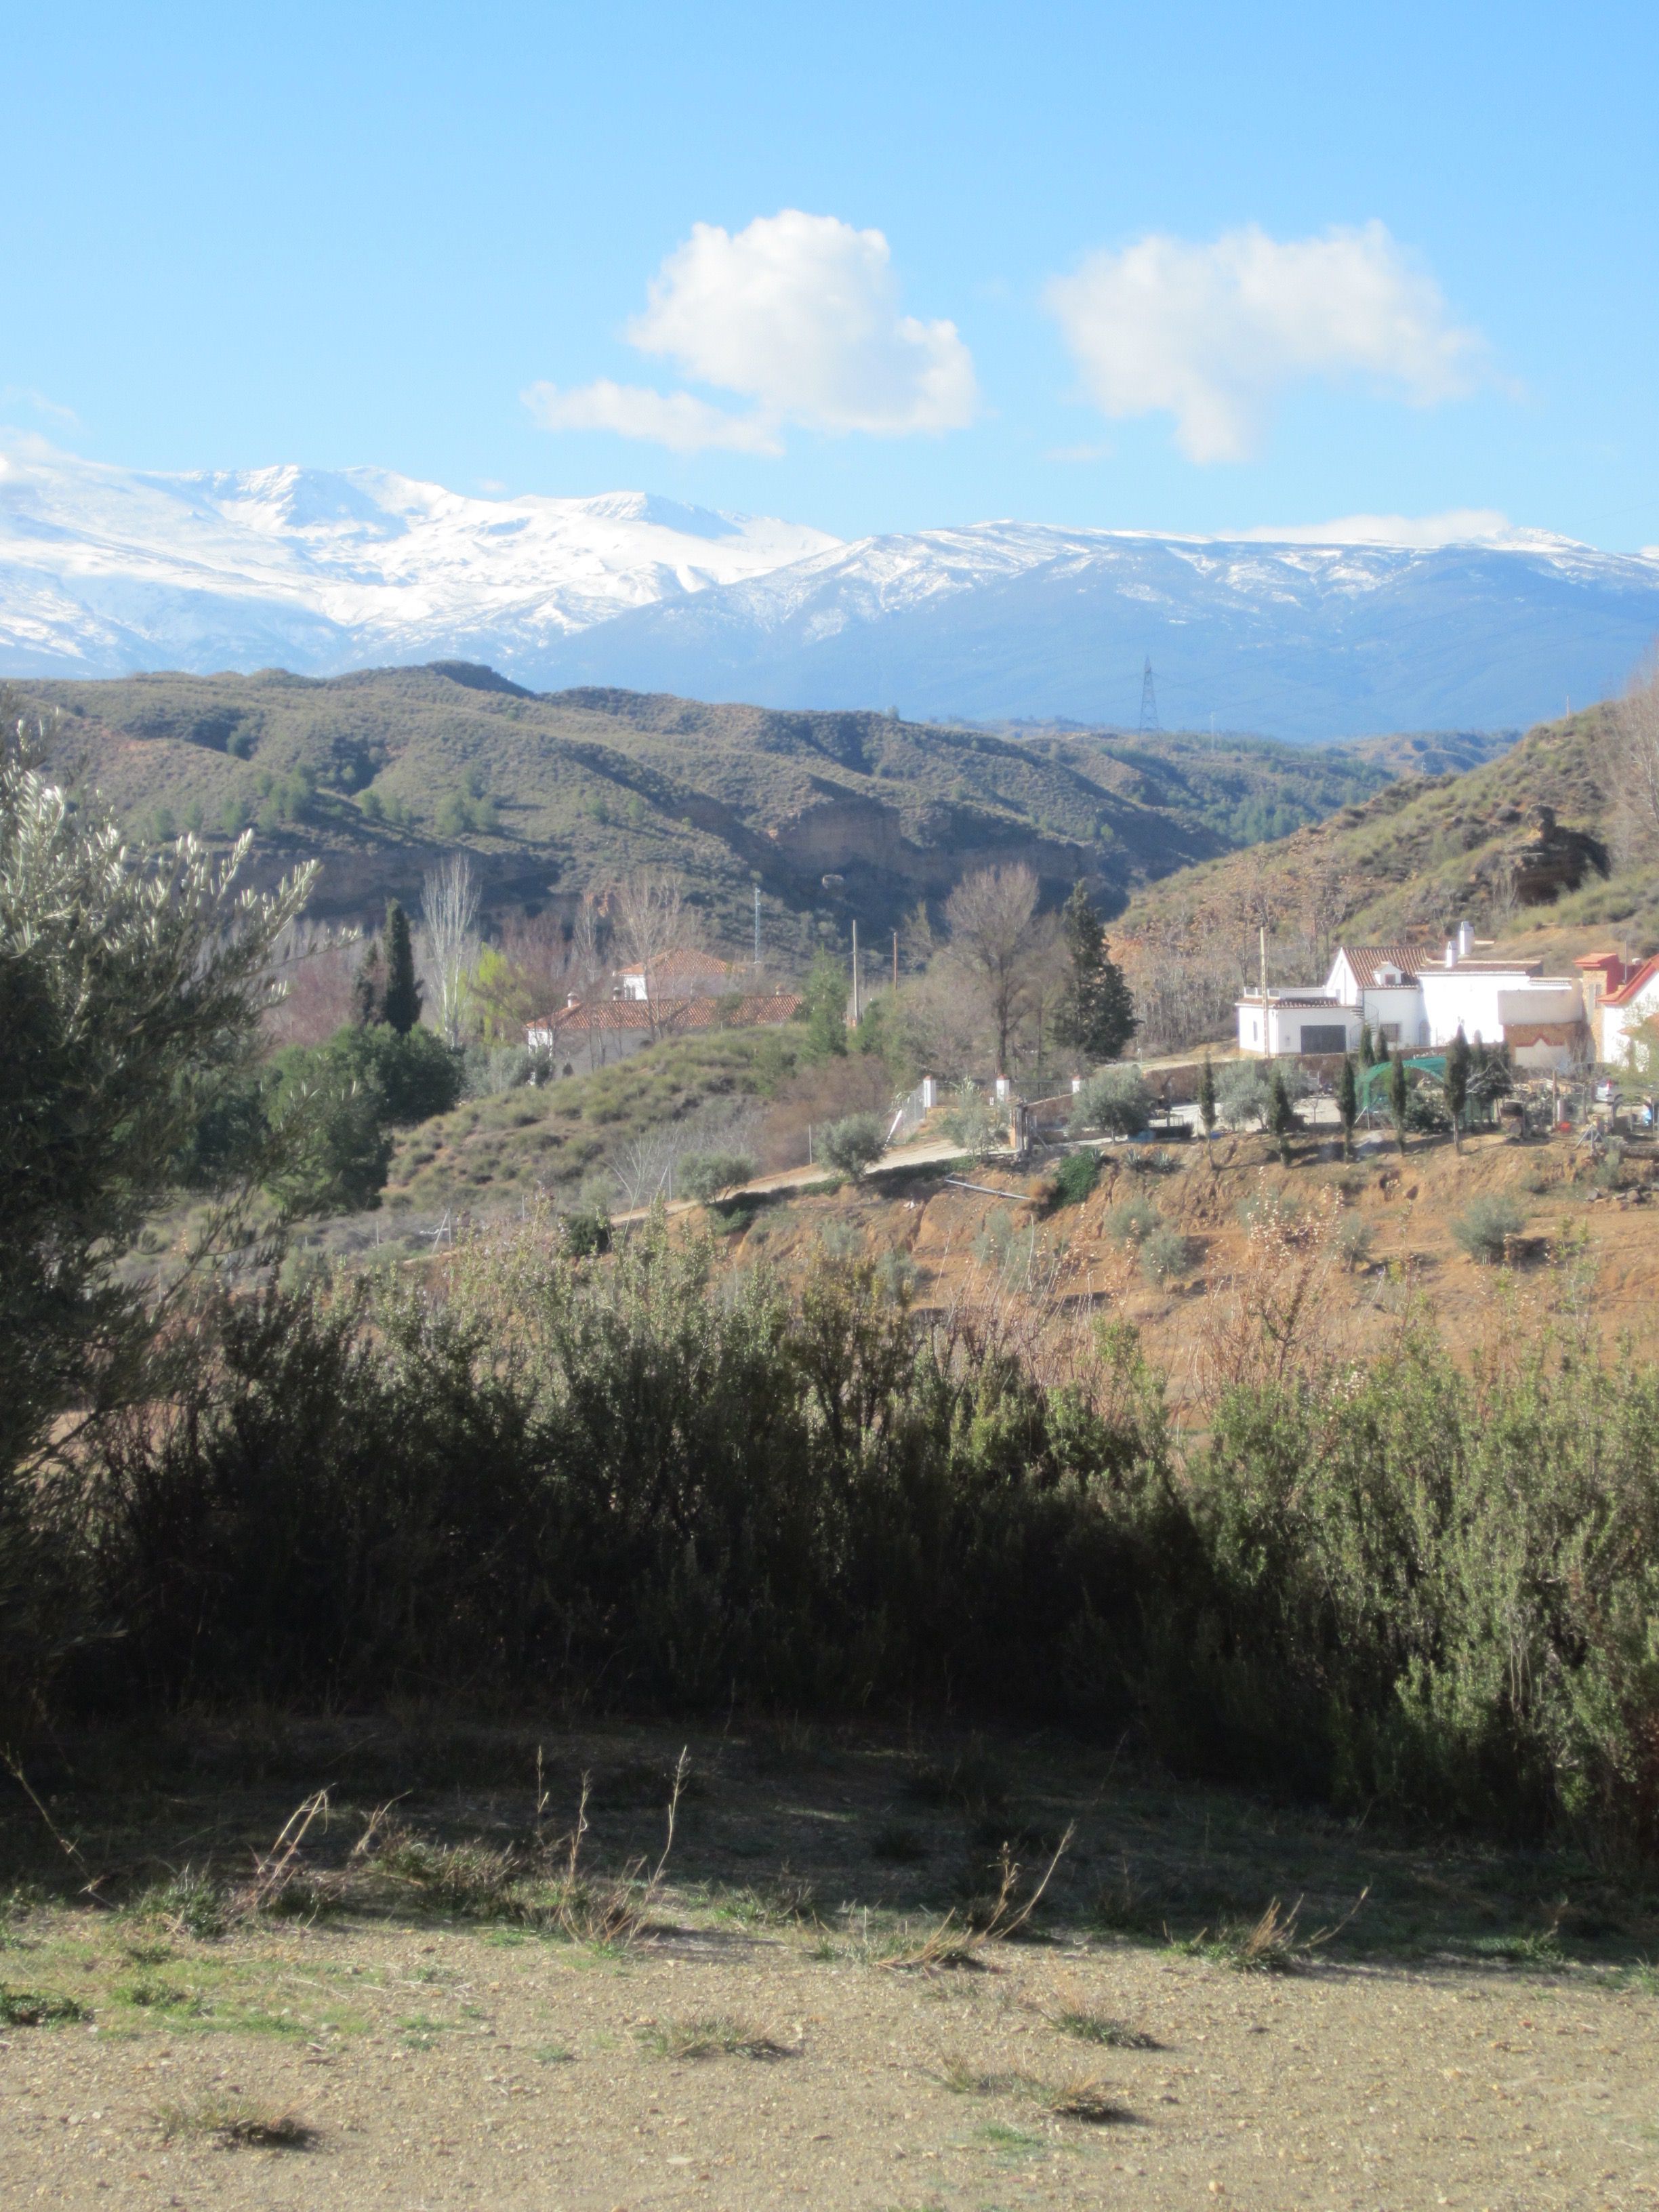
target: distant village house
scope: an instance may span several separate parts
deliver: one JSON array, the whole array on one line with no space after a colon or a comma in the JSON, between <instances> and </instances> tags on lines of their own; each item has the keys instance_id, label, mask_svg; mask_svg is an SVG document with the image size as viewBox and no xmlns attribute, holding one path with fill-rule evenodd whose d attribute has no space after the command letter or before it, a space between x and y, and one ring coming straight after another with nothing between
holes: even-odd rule
<instances>
[{"instance_id":1,"label":"distant village house","mask_svg":"<svg viewBox=\"0 0 1659 2212\"><path fill-rule=\"evenodd\" d=\"M1465 921L1438 954L1424 945L1340 946L1324 984L1249 994L1237 1003L1238 1043L1243 1051L1271 1057L1339 1054L1357 1050L1362 1024L1383 1042L1408 1052L1443 1050L1462 1030L1467 1040L1507 1043L1516 1066L1547 1072L1584 1062L1595 1048L1580 981L1576 977L1544 975L1540 962L1477 960L1473 931Z\"/></svg>"}]
</instances>

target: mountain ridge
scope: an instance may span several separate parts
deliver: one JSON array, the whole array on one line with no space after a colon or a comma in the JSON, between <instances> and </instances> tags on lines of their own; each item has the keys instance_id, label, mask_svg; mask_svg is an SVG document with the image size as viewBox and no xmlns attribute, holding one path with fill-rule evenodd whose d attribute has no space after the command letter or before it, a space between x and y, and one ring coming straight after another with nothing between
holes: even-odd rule
<instances>
[{"instance_id":1,"label":"mountain ridge","mask_svg":"<svg viewBox=\"0 0 1659 2212\"><path fill-rule=\"evenodd\" d=\"M1659 558L1609 553L1533 530L1425 544L1106 531L1006 520L843 541L802 525L698 508L639 491L576 497L476 497L380 469L310 470L294 465L172 476L122 470L30 446L0 454L0 676L107 678L167 668L196 674L275 665L313 677L448 659L482 663L539 692L593 687L747 701L787 710L903 708L930 722L1067 718L1091 726L1137 720L1143 664L1151 658L1166 722L1323 743L1388 731L1514 728L1617 688L1659 629Z\"/></svg>"}]
</instances>

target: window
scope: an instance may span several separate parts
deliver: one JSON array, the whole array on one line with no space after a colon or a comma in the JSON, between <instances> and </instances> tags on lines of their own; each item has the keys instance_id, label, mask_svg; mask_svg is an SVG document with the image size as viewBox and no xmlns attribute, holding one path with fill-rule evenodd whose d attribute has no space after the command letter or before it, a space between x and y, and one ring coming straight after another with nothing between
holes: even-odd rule
<instances>
[{"instance_id":1,"label":"window","mask_svg":"<svg viewBox=\"0 0 1659 2212\"><path fill-rule=\"evenodd\" d=\"M1396 1044L1400 1042L1401 1026L1397 1022L1383 1022L1378 1025L1380 1035L1383 1041L1390 1044Z\"/></svg>"},{"instance_id":2,"label":"window","mask_svg":"<svg viewBox=\"0 0 1659 2212\"><path fill-rule=\"evenodd\" d=\"M1347 1049L1347 1034L1346 1024L1303 1024L1300 1033L1300 1049L1303 1054L1341 1054Z\"/></svg>"}]
</instances>

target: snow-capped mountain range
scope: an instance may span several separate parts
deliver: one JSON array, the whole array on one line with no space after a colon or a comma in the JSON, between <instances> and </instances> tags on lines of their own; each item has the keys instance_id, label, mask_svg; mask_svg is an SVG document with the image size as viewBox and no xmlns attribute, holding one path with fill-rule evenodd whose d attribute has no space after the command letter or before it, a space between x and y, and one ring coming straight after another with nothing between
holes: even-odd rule
<instances>
[{"instance_id":1,"label":"snow-capped mountain range","mask_svg":"<svg viewBox=\"0 0 1659 2212\"><path fill-rule=\"evenodd\" d=\"M145 475L26 447L0 455L0 675L104 677L160 667L198 672L276 665L312 675L451 657L486 662L535 690L595 684L791 707L897 706L908 716L1135 722L1149 657L1164 724L1322 739L1390 729L1515 726L1613 691L1659 631L1659 558L1611 554L1534 531L1428 545L1220 540L997 522L844 543L801 525L702 510L631 491L589 498L467 496L376 469Z\"/></svg>"}]
</instances>

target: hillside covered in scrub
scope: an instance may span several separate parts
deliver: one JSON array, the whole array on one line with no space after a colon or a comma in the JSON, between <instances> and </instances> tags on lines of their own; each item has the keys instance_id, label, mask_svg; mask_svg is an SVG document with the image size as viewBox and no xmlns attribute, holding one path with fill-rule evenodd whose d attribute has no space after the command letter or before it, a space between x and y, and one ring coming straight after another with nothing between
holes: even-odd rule
<instances>
[{"instance_id":1,"label":"hillside covered in scrub","mask_svg":"<svg viewBox=\"0 0 1659 2212\"><path fill-rule=\"evenodd\" d=\"M485 886L486 911L570 899L639 868L673 868L717 937L745 939L756 884L787 944L810 935L810 916L888 928L920 900L941 897L975 866L1024 860L1056 898L1080 875L1115 901L1141 882L1314 820L1386 787L1399 764L1356 750L1067 730L1017 736L863 713L790 713L610 690L536 696L482 668L452 662L317 680L270 670L251 676L145 675L100 683L41 682L21 687L25 703L59 716L52 771L95 789L133 834L159 842L188 826L218 838L252 825L262 881L307 856L322 861L312 913L357 920L394 895L410 899L440 854L467 850Z\"/></svg>"},{"instance_id":2,"label":"hillside covered in scrub","mask_svg":"<svg viewBox=\"0 0 1659 2212\"><path fill-rule=\"evenodd\" d=\"M1482 938L1530 957L1566 958L1593 945L1626 944L1632 955L1659 948L1659 845L1636 799L1639 770L1617 707L1607 703L1533 729L1503 756L1463 771L1406 777L1288 836L1176 871L1137 889L1114 927L1115 944L1133 972L1149 1048L1231 1035L1233 1000L1257 977L1260 929L1266 929L1273 983L1322 980L1337 939L1373 943L1434 941L1457 920L1469 918Z\"/></svg>"}]
</instances>

